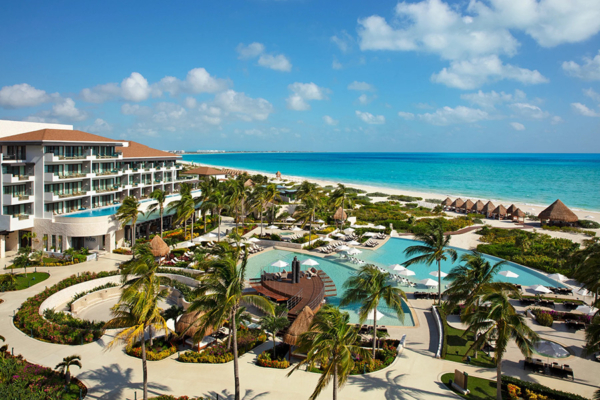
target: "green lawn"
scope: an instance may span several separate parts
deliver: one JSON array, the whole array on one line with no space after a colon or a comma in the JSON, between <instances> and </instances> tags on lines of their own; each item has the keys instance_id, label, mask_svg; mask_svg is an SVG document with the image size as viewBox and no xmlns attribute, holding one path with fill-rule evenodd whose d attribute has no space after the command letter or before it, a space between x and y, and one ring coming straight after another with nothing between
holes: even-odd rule
<instances>
[{"instance_id":1,"label":"green lawn","mask_svg":"<svg viewBox=\"0 0 600 400\"><path fill-rule=\"evenodd\" d=\"M496 398L496 382L490 380L469 376L467 388L471 391L469 395L463 395L457 392L454 392L463 397L470 400L492 400ZM453 390L449 385L449 381L454 379L454 373L449 373L442 375L441 380L445 384L452 390ZM509 398L504 393L503 394L503 398Z\"/></svg>"},{"instance_id":2,"label":"green lawn","mask_svg":"<svg viewBox=\"0 0 600 400\"><path fill-rule=\"evenodd\" d=\"M18 274L17 277L16 290L20 290L32 286L45 280L49 277L49 274L44 272L28 272L26 278L24 273L22 274Z\"/></svg>"},{"instance_id":3,"label":"green lawn","mask_svg":"<svg viewBox=\"0 0 600 400\"><path fill-rule=\"evenodd\" d=\"M447 350L445 359L466 364L468 362L463 360L464 355L465 357L467 351L474 342L474 335L471 334L465 337L461 337L465 331L451 327L445 320L445 316L441 314L445 324L445 330L447 345ZM471 365L488 368L494 368L495 366L491 359L484 351L479 351L477 358L474 358L473 352L470 353L471 359Z\"/></svg>"}]
</instances>

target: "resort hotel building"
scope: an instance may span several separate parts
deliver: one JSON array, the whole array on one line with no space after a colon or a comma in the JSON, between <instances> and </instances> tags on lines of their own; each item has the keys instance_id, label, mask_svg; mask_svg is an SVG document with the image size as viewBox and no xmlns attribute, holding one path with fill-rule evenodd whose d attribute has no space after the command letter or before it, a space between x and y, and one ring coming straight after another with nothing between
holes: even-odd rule
<instances>
[{"instance_id":1,"label":"resort hotel building","mask_svg":"<svg viewBox=\"0 0 600 400\"><path fill-rule=\"evenodd\" d=\"M76 130L68 125L44 124L24 122L0 121L0 137L2 173L0 179L2 189L0 223L0 258L5 256L7 251L14 251L30 243L34 249L57 252L63 252L71 247L110 251L125 244L125 240L130 238L130 226L123 228L114 215L125 197L134 195L141 203L141 211L146 210L153 203L149 195L156 189L164 190L169 196L164 210L167 216L168 203L179 198L178 193L183 182L188 182L195 190L198 181L194 175L180 175L183 165L176 163L182 156L154 149L133 141L112 139ZM138 234L148 234L151 228L157 230L159 215L157 211L138 218ZM35 239L29 239L29 232L35 232Z\"/></svg>"}]
</instances>

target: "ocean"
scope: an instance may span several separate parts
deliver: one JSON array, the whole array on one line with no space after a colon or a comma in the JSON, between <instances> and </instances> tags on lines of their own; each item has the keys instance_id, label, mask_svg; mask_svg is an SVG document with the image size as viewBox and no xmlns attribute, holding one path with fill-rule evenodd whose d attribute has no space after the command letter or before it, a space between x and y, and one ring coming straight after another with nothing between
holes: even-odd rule
<instances>
[{"instance_id":1,"label":"ocean","mask_svg":"<svg viewBox=\"0 0 600 400\"><path fill-rule=\"evenodd\" d=\"M433 193L447 195L520 202L536 205L548 205L558 198L571 208L600 211L600 154L484 154L462 153L226 153L222 154L184 155L183 160L212 165L274 173L280 170L282 174L319 179Z\"/></svg>"}]
</instances>

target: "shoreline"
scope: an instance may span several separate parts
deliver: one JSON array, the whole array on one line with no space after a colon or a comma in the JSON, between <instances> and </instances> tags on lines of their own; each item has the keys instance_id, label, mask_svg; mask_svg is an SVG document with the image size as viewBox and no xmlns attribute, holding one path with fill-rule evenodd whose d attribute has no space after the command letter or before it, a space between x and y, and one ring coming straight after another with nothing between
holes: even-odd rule
<instances>
[{"instance_id":1,"label":"shoreline","mask_svg":"<svg viewBox=\"0 0 600 400\"><path fill-rule=\"evenodd\" d=\"M379 192L385 193L389 195L404 195L423 198L423 200L428 199L436 199L443 200L447 197L453 199L461 198L466 201L469 197L472 201L481 200L485 203L489 200L496 205L502 204L508 208L512 203L526 213L537 215L549 205L534 204L521 201L483 198L475 196L468 197L463 194L455 194L449 193L443 194L432 192L427 192L381 186L376 186L345 181L336 181L324 179L282 174L282 178L291 181L301 182L305 180L316 183L322 186L336 186L340 183L346 186L364 190L368 193ZM245 171L251 174L258 174L266 176L270 178L276 178L275 174L262 171L211 164L197 162L195 161L181 160L180 162L193 165ZM592 210L577 208L569 208L581 219L590 219L596 221L600 221L600 210ZM375 201L382 198L374 197ZM587 216L592 216L592 218L584 218Z\"/></svg>"}]
</instances>

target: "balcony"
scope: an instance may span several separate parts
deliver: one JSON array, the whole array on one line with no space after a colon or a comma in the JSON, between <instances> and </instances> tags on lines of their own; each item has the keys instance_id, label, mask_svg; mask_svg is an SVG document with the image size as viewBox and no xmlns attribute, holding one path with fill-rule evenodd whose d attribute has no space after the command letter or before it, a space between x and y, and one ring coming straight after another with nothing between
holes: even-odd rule
<instances>
[{"instance_id":1,"label":"balcony","mask_svg":"<svg viewBox=\"0 0 600 400\"><path fill-rule=\"evenodd\" d=\"M71 180L79 179L80 180L84 178L88 177L89 172L83 171L79 173L48 173L48 172L44 174L44 180L47 181L53 182Z\"/></svg>"},{"instance_id":2,"label":"balcony","mask_svg":"<svg viewBox=\"0 0 600 400\"><path fill-rule=\"evenodd\" d=\"M50 202L58 201L66 199L78 197L82 197L88 195L88 191L78 191L76 192L67 193L61 192L45 192L44 195L44 200Z\"/></svg>"},{"instance_id":3,"label":"balcony","mask_svg":"<svg viewBox=\"0 0 600 400\"><path fill-rule=\"evenodd\" d=\"M118 175L122 174L122 171L118 170L114 169L116 170L98 171L96 171L94 172L95 176L103 176Z\"/></svg>"},{"instance_id":4,"label":"balcony","mask_svg":"<svg viewBox=\"0 0 600 400\"><path fill-rule=\"evenodd\" d=\"M101 194L118 191L121 190L121 187L115 185L115 186L100 188L94 188L94 192L97 194Z\"/></svg>"},{"instance_id":5,"label":"balcony","mask_svg":"<svg viewBox=\"0 0 600 400\"><path fill-rule=\"evenodd\" d=\"M33 228L34 220L33 215L25 214L16 214L14 215L0 215L0 224L6 229L10 231L16 231L24 229Z\"/></svg>"},{"instance_id":6,"label":"balcony","mask_svg":"<svg viewBox=\"0 0 600 400\"><path fill-rule=\"evenodd\" d=\"M76 155L56 155L53 153L45 153L44 156L44 161L47 163L54 163L61 162L59 163L70 162L80 162L84 160L90 160L94 158L90 154Z\"/></svg>"},{"instance_id":7,"label":"balcony","mask_svg":"<svg viewBox=\"0 0 600 400\"><path fill-rule=\"evenodd\" d=\"M33 202L33 197L32 192L27 192L29 193L21 194L4 194L3 197L3 205L15 205Z\"/></svg>"},{"instance_id":8,"label":"balcony","mask_svg":"<svg viewBox=\"0 0 600 400\"><path fill-rule=\"evenodd\" d=\"M122 153L113 153L115 154L101 155L95 155L94 157L97 159L121 159L123 158Z\"/></svg>"},{"instance_id":9,"label":"balcony","mask_svg":"<svg viewBox=\"0 0 600 400\"><path fill-rule=\"evenodd\" d=\"M2 157L3 162L24 162L25 160L25 155L23 154L3 154Z\"/></svg>"},{"instance_id":10,"label":"balcony","mask_svg":"<svg viewBox=\"0 0 600 400\"><path fill-rule=\"evenodd\" d=\"M19 175L7 174L3 174L2 179L4 183L19 183L23 182L32 181L34 180L34 175Z\"/></svg>"}]
</instances>

